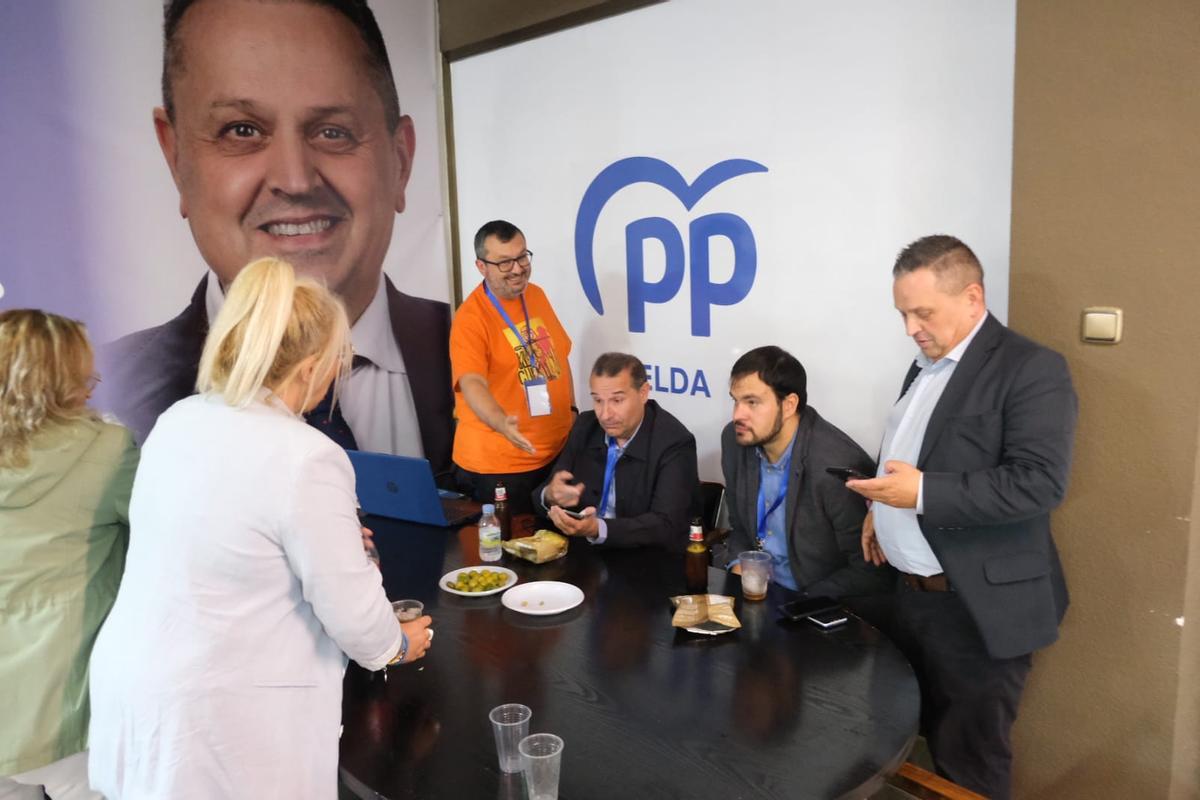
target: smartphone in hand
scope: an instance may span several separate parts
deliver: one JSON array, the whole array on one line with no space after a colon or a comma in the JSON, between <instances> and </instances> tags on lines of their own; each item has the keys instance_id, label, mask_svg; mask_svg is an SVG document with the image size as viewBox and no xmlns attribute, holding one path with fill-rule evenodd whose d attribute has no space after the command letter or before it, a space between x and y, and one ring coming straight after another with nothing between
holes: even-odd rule
<instances>
[{"instance_id":1,"label":"smartphone in hand","mask_svg":"<svg viewBox=\"0 0 1200 800\"><path fill-rule=\"evenodd\" d=\"M853 479L858 480L866 480L875 477L866 474L854 468L848 467L827 467L826 472L836 476L844 481Z\"/></svg>"}]
</instances>

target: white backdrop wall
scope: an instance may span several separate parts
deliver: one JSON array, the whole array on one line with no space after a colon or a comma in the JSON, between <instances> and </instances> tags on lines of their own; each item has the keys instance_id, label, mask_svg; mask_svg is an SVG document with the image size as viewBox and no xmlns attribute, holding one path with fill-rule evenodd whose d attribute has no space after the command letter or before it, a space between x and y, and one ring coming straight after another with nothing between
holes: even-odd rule
<instances>
[{"instance_id":1,"label":"white backdrop wall","mask_svg":"<svg viewBox=\"0 0 1200 800\"><path fill-rule=\"evenodd\" d=\"M810 403L874 454L885 416L915 351L892 306L890 268L900 247L927 233L954 233L974 248L985 266L988 307L1006 320L1009 244L1015 3L930 0L857 2L676 0L453 63L452 70L454 138L464 294L479 282L470 240L483 221L503 217L522 227L535 254L533 280L544 287L576 345L572 359L581 407L589 407L585 373L600 352L623 349L652 365L652 394L698 435L702 478L719 479L719 431L729 417L728 370L738 355L760 344L778 344L796 355L808 370ZM616 176L608 189L583 202L590 185L599 175Z\"/></svg>"},{"instance_id":2,"label":"white backdrop wall","mask_svg":"<svg viewBox=\"0 0 1200 800\"><path fill-rule=\"evenodd\" d=\"M35 305L84 317L99 341L164 322L181 311L207 268L179 211L178 195L154 135L151 110L161 104L162 2L133 1L39 0L35 3L4 3L0 9L0 60L5 101L0 130L11 145L0 163L6 189L0 223L5 242L19 242L0 274L8 289L3 305ZM372 4L387 44L403 112L414 119L417 145L405 212L397 217L384 268L403 291L444 301L450 298L438 106L440 59L436 49L436 0L390 0ZM74 290L87 296L68 300Z\"/></svg>"}]
</instances>

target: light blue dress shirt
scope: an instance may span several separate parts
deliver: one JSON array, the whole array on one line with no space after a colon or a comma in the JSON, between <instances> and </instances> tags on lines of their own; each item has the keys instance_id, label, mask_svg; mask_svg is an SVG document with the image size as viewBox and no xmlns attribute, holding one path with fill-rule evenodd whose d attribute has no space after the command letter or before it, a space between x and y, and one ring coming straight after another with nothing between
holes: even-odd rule
<instances>
[{"instance_id":1,"label":"light blue dress shirt","mask_svg":"<svg viewBox=\"0 0 1200 800\"><path fill-rule=\"evenodd\" d=\"M772 579L777 583L792 590L799 589L792 573L789 559L786 520L787 499L767 515L766 534L762 549L772 557ZM760 472L760 486L766 509L770 508L783 489L790 470L790 462L795 439L794 435L783 456L777 464L771 464L761 447L757 448ZM755 515L756 524L758 511L756 502Z\"/></svg>"},{"instance_id":2,"label":"light blue dress shirt","mask_svg":"<svg viewBox=\"0 0 1200 800\"><path fill-rule=\"evenodd\" d=\"M877 476L885 476L885 465L890 459L916 465L931 416L950 379L967 348L987 318L986 313L965 338L942 358L932 361L919 352L916 361L921 370L902 398L897 401L889 415L882 444ZM918 515L924 513L923 480L922 475L916 508L895 508L879 502L873 503L872 508L877 539L889 563L900 571L923 576L935 575L944 571L919 527Z\"/></svg>"},{"instance_id":3,"label":"light blue dress shirt","mask_svg":"<svg viewBox=\"0 0 1200 800\"><path fill-rule=\"evenodd\" d=\"M607 502L602 499L601 504L605 509L605 514L598 521L598 535L587 539L591 544L603 544L607 538L607 527L606 520L616 518L616 478L614 470L614 476L610 483ZM641 422L623 446L618 444L617 462L621 458L640 430ZM607 433L604 438L606 448L613 440Z\"/></svg>"}]
</instances>

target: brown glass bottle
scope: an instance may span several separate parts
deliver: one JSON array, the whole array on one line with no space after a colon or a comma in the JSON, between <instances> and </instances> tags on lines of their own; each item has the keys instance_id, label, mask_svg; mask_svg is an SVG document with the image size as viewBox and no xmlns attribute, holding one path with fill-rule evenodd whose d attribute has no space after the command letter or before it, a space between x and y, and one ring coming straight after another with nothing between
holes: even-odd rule
<instances>
[{"instance_id":1,"label":"brown glass bottle","mask_svg":"<svg viewBox=\"0 0 1200 800\"><path fill-rule=\"evenodd\" d=\"M494 491L494 495L495 517L500 528L502 541L511 539L511 511L507 502L507 492L506 488L502 482L497 482Z\"/></svg>"},{"instance_id":2,"label":"brown glass bottle","mask_svg":"<svg viewBox=\"0 0 1200 800\"><path fill-rule=\"evenodd\" d=\"M708 570L710 558L709 550L705 542L702 526L699 519L694 519L690 527L689 540L685 556L685 577L687 592L691 594L703 594L707 592L708 582Z\"/></svg>"}]
</instances>

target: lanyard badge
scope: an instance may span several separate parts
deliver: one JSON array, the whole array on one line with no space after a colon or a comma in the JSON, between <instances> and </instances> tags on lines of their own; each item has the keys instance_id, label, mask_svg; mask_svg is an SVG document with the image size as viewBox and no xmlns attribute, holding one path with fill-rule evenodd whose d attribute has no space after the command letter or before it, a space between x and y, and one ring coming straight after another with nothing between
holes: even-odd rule
<instances>
[{"instance_id":1,"label":"lanyard badge","mask_svg":"<svg viewBox=\"0 0 1200 800\"><path fill-rule=\"evenodd\" d=\"M788 460L783 466L783 474L779 493L769 507L767 507L762 476L760 471L760 483L757 496L757 534L755 542L756 549L763 549L765 545L765 538L771 534L767 529L767 522L770 515L776 511L786 498L790 474L790 452Z\"/></svg>"},{"instance_id":2,"label":"lanyard badge","mask_svg":"<svg viewBox=\"0 0 1200 800\"><path fill-rule=\"evenodd\" d=\"M547 416L551 414L551 405L548 385L545 379L538 377L525 382L524 386L528 409L531 417Z\"/></svg>"},{"instance_id":3,"label":"lanyard badge","mask_svg":"<svg viewBox=\"0 0 1200 800\"><path fill-rule=\"evenodd\" d=\"M552 412L548 383L545 379L539 376L523 382L528 411L531 417L549 416ZM519 344L526 353L535 372L538 370L536 353L530 341L527 341L485 282L484 287L485 293L514 335ZM531 333L531 325L525 300L522 294L520 299L525 319L525 330Z\"/></svg>"}]
</instances>

